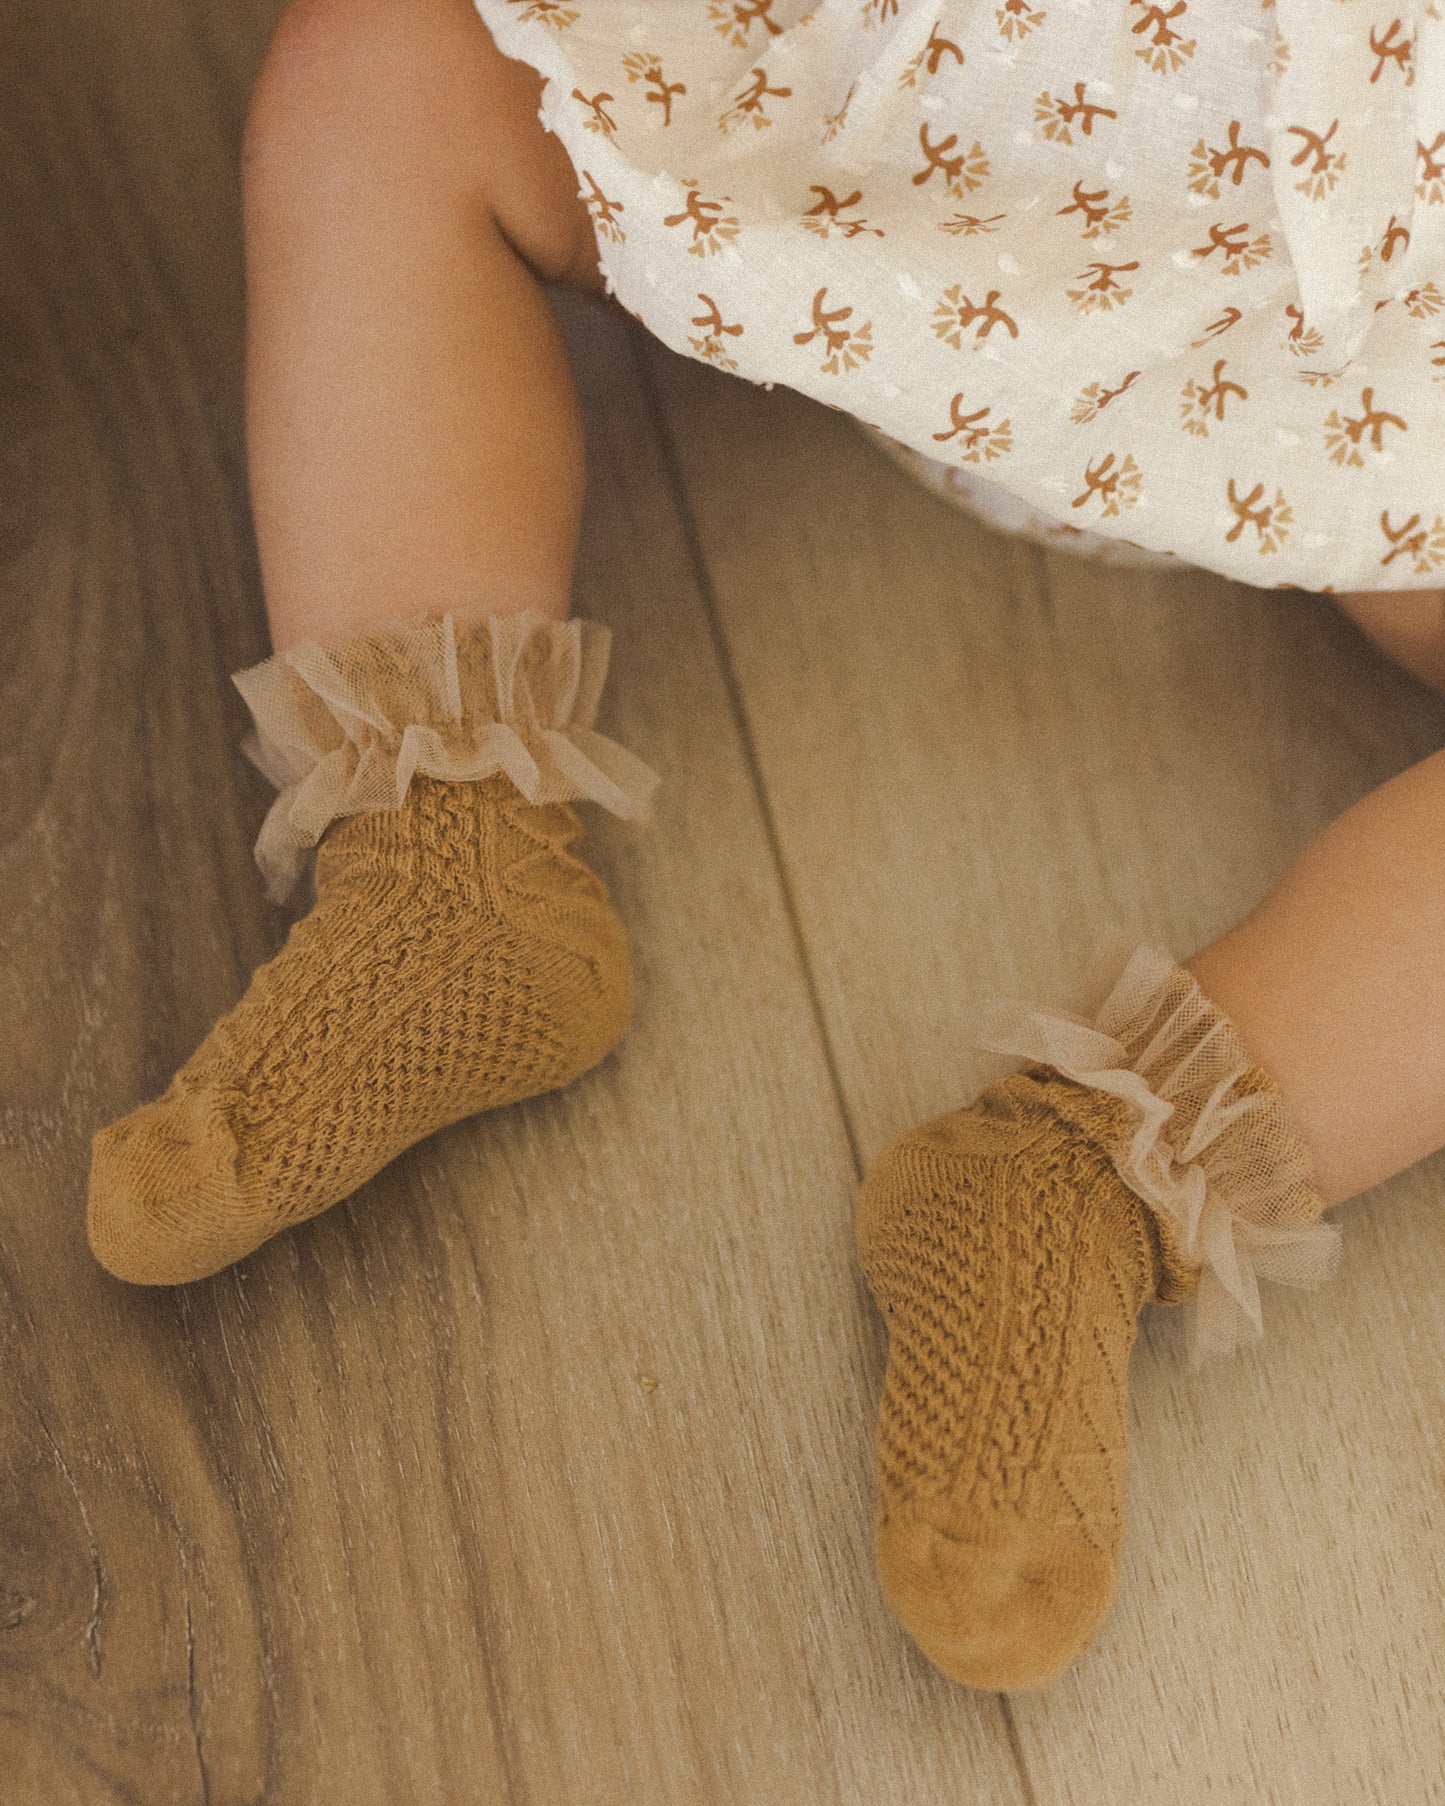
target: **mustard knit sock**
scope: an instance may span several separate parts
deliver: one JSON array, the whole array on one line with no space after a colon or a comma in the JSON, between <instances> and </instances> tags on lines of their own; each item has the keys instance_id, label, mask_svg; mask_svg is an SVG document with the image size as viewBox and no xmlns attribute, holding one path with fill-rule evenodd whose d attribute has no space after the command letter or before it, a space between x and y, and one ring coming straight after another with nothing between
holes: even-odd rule
<instances>
[{"instance_id":1,"label":"mustard knit sock","mask_svg":"<svg viewBox=\"0 0 1445 1806\"><path fill-rule=\"evenodd\" d=\"M96 1136L89 1204L89 1234L95 1255L114 1275L140 1283L173 1284L205 1276L248 1253L281 1229L324 1212L420 1138L472 1113L562 1086L600 1060L623 1035L632 999L625 934L602 884L572 852L582 830L569 805L529 805L503 776L477 784L415 779L402 810L354 815L330 831L317 856L317 904L157 1099Z\"/></svg>"},{"instance_id":2,"label":"mustard knit sock","mask_svg":"<svg viewBox=\"0 0 1445 1806\"><path fill-rule=\"evenodd\" d=\"M1112 1033L1035 1013L1012 1051L1053 1049L1056 1064L1038 1061L984 1089L973 1105L925 1124L886 1147L865 1178L857 1216L861 1265L889 1325L890 1353L879 1417L876 1549L881 1586L900 1621L936 1666L967 1685L1004 1690L1044 1687L1087 1647L1109 1607L1123 1530L1127 1455L1127 1366L1143 1304L1191 1300L1206 1352L1223 1352L1244 1320L1257 1317L1250 1267L1294 1284L1314 1285L1331 1269L1339 1233L1321 1224L1304 1148L1285 1119L1278 1093L1186 971L1143 949L1113 995Z\"/></svg>"},{"instance_id":3,"label":"mustard knit sock","mask_svg":"<svg viewBox=\"0 0 1445 1806\"><path fill-rule=\"evenodd\" d=\"M287 1227L326 1211L417 1140L472 1113L562 1086L600 1060L622 1036L632 1004L631 972L624 931L602 883L575 854L581 825L563 795L595 794L620 813L644 805L652 774L589 728L607 650L601 629L525 616L502 621L401 623L335 649L301 648L237 678L261 728L250 753L283 787L257 848L275 895L285 894L318 837L315 905L160 1096L95 1136L87 1227L96 1258L121 1279L167 1285L211 1275Z\"/></svg>"}]
</instances>

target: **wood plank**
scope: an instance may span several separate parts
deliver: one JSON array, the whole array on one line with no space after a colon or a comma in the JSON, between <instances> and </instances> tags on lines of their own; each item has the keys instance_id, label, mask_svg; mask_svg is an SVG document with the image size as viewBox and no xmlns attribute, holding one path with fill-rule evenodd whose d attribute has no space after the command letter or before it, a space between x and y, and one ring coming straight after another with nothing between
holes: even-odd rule
<instances>
[{"instance_id":1,"label":"wood plank","mask_svg":"<svg viewBox=\"0 0 1445 1806\"><path fill-rule=\"evenodd\" d=\"M94 1267L83 1239L90 1132L159 1088L285 928L263 903L248 851L268 796L237 755L243 716L226 674L265 651L241 460L236 133L268 10L147 0L123 11L70 0L19 18L0 98L7 196L0 390L12 405L0 580L0 1355L0 1772L15 1806L143 1802L586 1802L591 1806L1026 1799L999 1706L915 1676L876 1595L869 1558L871 1410L882 1346L849 1257L855 1171L761 815L621 320L586 305L568 309L597 471L579 577L579 605L618 633L605 725L667 775L650 832L595 821L587 844L635 932L640 1009L620 1053L566 1092L472 1120L412 1151L346 1205L213 1280L171 1293L121 1287Z\"/></svg>"},{"instance_id":2,"label":"wood plank","mask_svg":"<svg viewBox=\"0 0 1445 1806\"><path fill-rule=\"evenodd\" d=\"M1445 704L1387 665L1324 600L1245 589L1187 569L1164 577L1109 571L992 536L897 472L845 417L780 388L768 394L655 347L649 354L855 1136L864 1158L916 1120L965 1102L1010 1063L972 1048L971 1012L988 993L1065 1002L1099 933L1119 928L1186 956L1249 907L1298 848L1351 801L1442 742ZM1341 1211L1347 1251L1340 1279L1317 1297L1269 1287L1264 1345L1196 1376L1187 1372L1178 1315L1151 1308L1133 1361L1131 1515L1117 1603L1095 1647L1055 1689L1010 1702L1038 1806L1099 1806L1121 1799L1266 1799L1281 1806L1434 1798L1445 1763L1438 1520L1445 1336L1437 1301L1445 1281L1445 1159L1436 1157ZM928 1680L920 1660L904 1688Z\"/></svg>"}]
</instances>

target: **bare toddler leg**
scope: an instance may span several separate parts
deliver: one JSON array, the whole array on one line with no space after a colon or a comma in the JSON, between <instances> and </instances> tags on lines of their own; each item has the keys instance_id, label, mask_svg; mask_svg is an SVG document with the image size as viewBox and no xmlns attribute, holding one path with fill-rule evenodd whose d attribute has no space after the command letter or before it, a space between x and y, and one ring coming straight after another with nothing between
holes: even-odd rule
<instances>
[{"instance_id":1,"label":"bare toddler leg","mask_svg":"<svg viewBox=\"0 0 1445 1806\"><path fill-rule=\"evenodd\" d=\"M890 1326L890 1353L878 1429L880 1579L900 1619L940 1668L978 1687L1047 1686L1091 1641L1112 1597L1123 1525L1129 1356L1143 1303L1199 1301L1224 1278L1249 1296L1238 1262L1290 1260L1297 1284L1318 1279L1334 1246L1318 1212L1378 1184L1445 1144L1445 751L1395 776L1329 825L1239 924L1147 989L1135 984L1101 1027L1057 1021L1030 1030L1030 1066L890 1145L870 1168L859 1205L859 1254ZM1363 606L1385 644L1428 681L1445 666L1436 637L1439 599L1411 598L1418 612Z\"/></svg>"},{"instance_id":2,"label":"bare toddler leg","mask_svg":"<svg viewBox=\"0 0 1445 1806\"><path fill-rule=\"evenodd\" d=\"M172 1283L206 1275L343 1198L408 1145L461 1116L564 1084L606 1055L627 1023L632 983L624 933L603 886L574 853L581 829L567 799L588 795L625 814L645 800L646 768L588 730L607 650L601 627L566 620L585 475L578 408L543 279L600 287L594 238L566 156L536 120L539 79L499 55L467 0L298 0L281 24L256 89L245 136L249 471L275 658L238 679L263 731L256 756L283 789L257 849L278 894L320 832L315 906L159 1098L96 1136L89 1202L90 1242L105 1266L133 1282Z\"/></svg>"},{"instance_id":3,"label":"bare toddler leg","mask_svg":"<svg viewBox=\"0 0 1445 1806\"><path fill-rule=\"evenodd\" d=\"M280 25L252 99L243 153L248 299L247 409L252 495L268 611L277 650L304 638L329 642L378 622L430 609L527 609L566 615L584 485L581 424L565 352L541 282L566 279L600 289L595 241L568 157L536 118L541 81L529 67L502 58L468 0L298 0Z\"/></svg>"},{"instance_id":4,"label":"bare toddler leg","mask_svg":"<svg viewBox=\"0 0 1445 1806\"><path fill-rule=\"evenodd\" d=\"M1235 1023L1257 1059L1275 1078L1312 1156L1319 1188L1328 1205L1338 1203L1398 1173L1445 1143L1445 751L1402 772L1344 813L1300 855L1256 908L1228 933L1186 962L1203 987Z\"/></svg>"}]
</instances>

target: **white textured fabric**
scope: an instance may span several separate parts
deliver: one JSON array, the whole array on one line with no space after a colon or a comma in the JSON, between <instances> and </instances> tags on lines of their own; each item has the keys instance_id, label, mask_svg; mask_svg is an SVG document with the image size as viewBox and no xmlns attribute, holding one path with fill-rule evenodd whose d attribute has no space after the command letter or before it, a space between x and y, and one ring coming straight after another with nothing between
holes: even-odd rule
<instances>
[{"instance_id":1,"label":"white textured fabric","mask_svg":"<svg viewBox=\"0 0 1445 1806\"><path fill-rule=\"evenodd\" d=\"M611 632L599 622L574 618L563 623L527 612L457 620L452 614L398 621L328 648L304 643L232 676L257 725L242 750L281 791L262 825L254 853L274 901L286 898L304 869L309 851L335 819L365 810L400 808L415 773L455 782L505 773L528 800L539 803L591 799L624 819L644 817L659 779L638 757L592 729L610 655Z\"/></svg>"},{"instance_id":2,"label":"white textured fabric","mask_svg":"<svg viewBox=\"0 0 1445 1806\"><path fill-rule=\"evenodd\" d=\"M1166 1223L1185 1259L1202 1269L1198 1290L1188 1302L1190 1355L1194 1366L1263 1334L1258 1278L1313 1289L1336 1269L1341 1231L1319 1219L1323 1205L1313 1185L1307 1153L1287 1119L1277 1089L1243 1089L1238 1082L1257 1070L1233 1026L1185 970L1156 948L1137 947L1092 1019L1015 1002L993 1001L984 1007L978 1026L981 1046L1051 1067L1077 1083L1116 1095L1131 1105L1132 1133L1106 1150L1121 1178Z\"/></svg>"},{"instance_id":3,"label":"white textured fabric","mask_svg":"<svg viewBox=\"0 0 1445 1806\"><path fill-rule=\"evenodd\" d=\"M603 272L621 302L671 347L760 382L782 382L850 412L921 455L946 462L983 509L995 491L1015 499L1017 523L1055 542L1073 527L1267 586L1349 589L1432 587L1445 582L1445 28L1437 0L664 0L476 0L500 47L547 77L541 115L571 155L598 234Z\"/></svg>"}]
</instances>

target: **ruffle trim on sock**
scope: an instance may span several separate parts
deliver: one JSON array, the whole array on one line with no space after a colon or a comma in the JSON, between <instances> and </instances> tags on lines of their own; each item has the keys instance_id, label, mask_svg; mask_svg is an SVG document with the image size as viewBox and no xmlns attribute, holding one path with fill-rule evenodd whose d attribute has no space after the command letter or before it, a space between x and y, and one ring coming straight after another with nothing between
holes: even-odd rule
<instances>
[{"instance_id":1,"label":"ruffle trim on sock","mask_svg":"<svg viewBox=\"0 0 1445 1806\"><path fill-rule=\"evenodd\" d=\"M460 619L450 614L399 621L329 647L304 643L232 676L256 724L242 751L280 791L255 842L255 857L275 902L289 895L326 828L340 816L401 807L415 773L447 781L480 780L504 772L527 800L538 804L589 799L626 819L644 819L659 778L640 758L592 729L610 658L611 630L592 620L557 621L529 612Z\"/></svg>"},{"instance_id":2,"label":"ruffle trim on sock","mask_svg":"<svg viewBox=\"0 0 1445 1806\"><path fill-rule=\"evenodd\" d=\"M1233 1025L1205 995L1191 974L1153 947L1137 947L1092 1019L1017 1002L990 1000L976 1023L982 1047L1045 1064L1077 1083L1116 1095L1132 1106L1133 1134L1105 1149L1122 1179L1159 1217L1186 1260L1201 1269L1198 1288L1187 1304L1189 1353L1193 1367L1263 1335L1258 1279L1312 1289L1332 1274L1338 1263L1342 1236L1337 1226L1319 1221L1323 1204L1315 1188L1308 1153L1287 1117L1278 1090L1254 1064Z\"/></svg>"}]
</instances>

